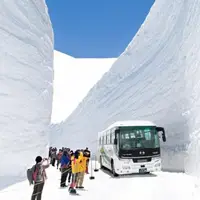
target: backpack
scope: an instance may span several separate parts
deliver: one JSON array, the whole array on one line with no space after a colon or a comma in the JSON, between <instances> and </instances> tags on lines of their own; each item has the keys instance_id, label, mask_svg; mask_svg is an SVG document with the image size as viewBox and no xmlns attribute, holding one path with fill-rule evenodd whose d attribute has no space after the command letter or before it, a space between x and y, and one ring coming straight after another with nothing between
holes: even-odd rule
<instances>
[{"instance_id":1,"label":"backpack","mask_svg":"<svg viewBox=\"0 0 200 200\"><path fill-rule=\"evenodd\" d=\"M36 181L37 173L38 169L37 171L36 164L34 167L34 171L32 171L32 168L27 169L27 178L29 182L30 186L31 185Z\"/></svg>"}]
</instances>

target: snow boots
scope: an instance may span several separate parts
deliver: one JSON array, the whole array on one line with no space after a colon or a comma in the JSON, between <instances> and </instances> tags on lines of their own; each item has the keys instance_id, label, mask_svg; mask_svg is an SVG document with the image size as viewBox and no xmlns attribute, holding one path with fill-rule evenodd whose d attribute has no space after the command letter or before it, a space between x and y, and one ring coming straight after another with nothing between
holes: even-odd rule
<instances>
[{"instance_id":1,"label":"snow boots","mask_svg":"<svg viewBox=\"0 0 200 200\"><path fill-rule=\"evenodd\" d=\"M75 186L76 186L75 182L72 181L72 182L69 188L69 193L72 194L76 194L76 191Z\"/></svg>"}]
</instances>

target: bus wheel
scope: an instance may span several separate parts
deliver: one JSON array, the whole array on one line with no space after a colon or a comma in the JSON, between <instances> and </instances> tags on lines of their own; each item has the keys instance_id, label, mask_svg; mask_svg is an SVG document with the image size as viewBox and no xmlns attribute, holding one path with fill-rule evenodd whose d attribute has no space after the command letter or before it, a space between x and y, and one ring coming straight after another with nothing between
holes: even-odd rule
<instances>
[{"instance_id":1,"label":"bus wheel","mask_svg":"<svg viewBox=\"0 0 200 200\"><path fill-rule=\"evenodd\" d=\"M111 164L112 173L113 177L117 177L119 175L115 172L114 163L112 159Z\"/></svg>"},{"instance_id":2,"label":"bus wheel","mask_svg":"<svg viewBox=\"0 0 200 200\"><path fill-rule=\"evenodd\" d=\"M102 157L100 155L100 168L102 169L103 168L102 161Z\"/></svg>"}]
</instances>

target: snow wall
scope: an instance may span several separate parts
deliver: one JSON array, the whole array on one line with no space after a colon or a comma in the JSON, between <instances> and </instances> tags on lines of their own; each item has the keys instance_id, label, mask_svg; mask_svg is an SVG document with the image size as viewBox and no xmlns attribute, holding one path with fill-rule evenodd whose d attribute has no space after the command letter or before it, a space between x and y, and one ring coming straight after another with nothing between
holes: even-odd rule
<instances>
[{"instance_id":1,"label":"snow wall","mask_svg":"<svg viewBox=\"0 0 200 200\"><path fill-rule=\"evenodd\" d=\"M53 84L54 86L53 105L51 123L56 124L64 121L73 111L77 106L83 99L94 85L96 83L101 79L102 75L110 69L116 58L75 58L60 52L54 50L54 80Z\"/></svg>"},{"instance_id":2,"label":"snow wall","mask_svg":"<svg viewBox=\"0 0 200 200\"><path fill-rule=\"evenodd\" d=\"M38 155L47 156L46 148L48 143L48 132L51 114L52 104L53 59L53 34L51 24L46 6L44 0L21 0L19 1L13 0L2 1L0 5L0 92L0 158L1 162L0 167L0 189L5 186L20 180L26 176L26 171L27 167L31 167L35 162L35 157Z\"/></svg>"},{"instance_id":3,"label":"snow wall","mask_svg":"<svg viewBox=\"0 0 200 200\"><path fill-rule=\"evenodd\" d=\"M145 21L127 48L113 65L111 69L93 88L82 102L67 120L66 122L54 128L58 131L57 138L57 144L65 144L74 148L84 148L88 146L95 152L96 148L97 132L102 130L112 123L117 120L133 120L137 119L150 120L161 126L165 126L167 137L167 142L162 144L163 169L174 171L185 171L191 174L198 175L200 172L200 114L199 110L200 102L200 50L200 16L200 0L156 0L149 13Z\"/></svg>"}]
</instances>

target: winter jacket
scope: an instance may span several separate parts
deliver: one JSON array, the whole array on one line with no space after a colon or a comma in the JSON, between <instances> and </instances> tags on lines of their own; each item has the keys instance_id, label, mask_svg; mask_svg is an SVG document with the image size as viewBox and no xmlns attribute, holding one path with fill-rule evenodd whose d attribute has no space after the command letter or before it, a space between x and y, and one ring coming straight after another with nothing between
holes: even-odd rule
<instances>
[{"instance_id":1,"label":"winter jacket","mask_svg":"<svg viewBox=\"0 0 200 200\"><path fill-rule=\"evenodd\" d=\"M51 157L55 159L56 159L56 151L52 151L51 153Z\"/></svg>"},{"instance_id":2,"label":"winter jacket","mask_svg":"<svg viewBox=\"0 0 200 200\"><path fill-rule=\"evenodd\" d=\"M48 178L47 177L45 169L49 167L49 164L43 165L43 162L39 162L41 163L38 163L32 167L31 172L32 170L32 173L36 172L36 179L35 181L36 183L41 182L46 182L44 181Z\"/></svg>"},{"instance_id":3,"label":"winter jacket","mask_svg":"<svg viewBox=\"0 0 200 200\"><path fill-rule=\"evenodd\" d=\"M85 172L86 170L86 165L88 158L84 156L82 152L80 152L79 159L79 166L78 164L79 168L78 171L81 172Z\"/></svg>"},{"instance_id":4,"label":"winter jacket","mask_svg":"<svg viewBox=\"0 0 200 200\"><path fill-rule=\"evenodd\" d=\"M80 172L79 169L80 165L79 167L79 157L78 159L73 156L71 156L71 163L72 173L75 174L79 172Z\"/></svg>"},{"instance_id":5,"label":"winter jacket","mask_svg":"<svg viewBox=\"0 0 200 200\"><path fill-rule=\"evenodd\" d=\"M60 152L57 154L57 160L61 160L63 154Z\"/></svg>"},{"instance_id":6,"label":"winter jacket","mask_svg":"<svg viewBox=\"0 0 200 200\"><path fill-rule=\"evenodd\" d=\"M68 168L70 163L70 159L68 155L63 155L61 158L61 162L60 162L61 164L61 168Z\"/></svg>"}]
</instances>

